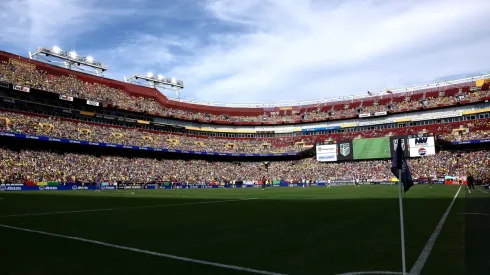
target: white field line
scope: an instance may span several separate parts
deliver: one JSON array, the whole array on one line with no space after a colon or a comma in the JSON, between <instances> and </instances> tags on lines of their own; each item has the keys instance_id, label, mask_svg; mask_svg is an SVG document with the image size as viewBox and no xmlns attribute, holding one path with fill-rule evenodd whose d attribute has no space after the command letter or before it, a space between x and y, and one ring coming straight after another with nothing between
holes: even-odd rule
<instances>
[{"instance_id":1,"label":"white field line","mask_svg":"<svg viewBox=\"0 0 490 275\"><path fill-rule=\"evenodd\" d=\"M490 216L490 214L484 213L458 213L461 215L479 215Z\"/></svg>"},{"instance_id":2,"label":"white field line","mask_svg":"<svg viewBox=\"0 0 490 275\"><path fill-rule=\"evenodd\" d=\"M478 190L484 193L488 194L488 192L482 189L478 188L475 188Z\"/></svg>"},{"instance_id":3,"label":"white field line","mask_svg":"<svg viewBox=\"0 0 490 275\"><path fill-rule=\"evenodd\" d=\"M140 253L145 254L182 261L195 263L205 265L213 266L222 268L235 270L258 274L275 275L284 275L279 273L271 272L249 268L232 265L224 264L201 260L178 256L156 252L130 247L112 244L104 242L93 240L77 237L70 236L57 234L41 231L11 226L0 224L0 227L21 231L40 234L55 237L79 241L108 247Z\"/></svg>"},{"instance_id":4,"label":"white field line","mask_svg":"<svg viewBox=\"0 0 490 275\"><path fill-rule=\"evenodd\" d=\"M411 275L419 275L428 258L437 238L439 234L455 201L461 190L461 186L460 186L453 199L435 229L433 233L429 239L416 262L409 273ZM361 272L356 272L342 273L337 275L351 275L372 274L402 274L402 272L380 271L359 271ZM461 213L464 214L480 214L478 213Z\"/></svg>"},{"instance_id":5,"label":"white field line","mask_svg":"<svg viewBox=\"0 0 490 275\"><path fill-rule=\"evenodd\" d=\"M441 218L438 224L435 229L422 251L417 260L412 268L409 273L411 275L419 275L421 272L428 258L435 243L450 212L453 206L455 201L459 194L461 190L461 186L460 186L453 199L445 212Z\"/></svg>"},{"instance_id":6,"label":"white field line","mask_svg":"<svg viewBox=\"0 0 490 275\"><path fill-rule=\"evenodd\" d=\"M0 218L14 217L35 216L49 215L64 214L78 213L93 212L109 211L118 210L139 209L150 208L165 207L176 206L188 205L209 204L229 202L242 201L253 200L251 199L240 199L236 200L226 200L212 201L194 202L174 204L161 204L157 205L137 206L122 207L108 208L96 209L76 210L68 211L48 212L38 213L22 214L6 215L0 216Z\"/></svg>"},{"instance_id":7,"label":"white field line","mask_svg":"<svg viewBox=\"0 0 490 275\"><path fill-rule=\"evenodd\" d=\"M403 273L402 272L398 272L384 271L362 271L358 272L356 272L342 273L337 275L354 275L371 274L375 274L373 275L380 274L394 274L398 275Z\"/></svg>"}]
</instances>

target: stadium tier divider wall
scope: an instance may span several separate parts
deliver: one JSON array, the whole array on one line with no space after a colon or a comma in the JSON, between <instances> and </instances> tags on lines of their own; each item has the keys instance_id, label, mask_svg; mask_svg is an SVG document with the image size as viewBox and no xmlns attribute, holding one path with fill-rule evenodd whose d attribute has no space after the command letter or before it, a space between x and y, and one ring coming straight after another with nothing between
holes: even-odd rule
<instances>
[{"instance_id":1,"label":"stadium tier divider wall","mask_svg":"<svg viewBox=\"0 0 490 275\"><path fill-rule=\"evenodd\" d=\"M246 153L225 153L206 151L181 150L177 149L158 148L148 147L129 145L125 145L108 143L98 142L92 142L81 140L73 140L65 138L55 138L51 137L34 135L30 135L15 133L4 131L0 131L0 137L8 137L20 139L25 139L63 143L84 145L115 148L148 151L162 152L182 154L201 155L224 156L252 157L263 157L286 156L296 156L300 154L296 152L292 153L264 153L260 154Z\"/></svg>"}]
</instances>

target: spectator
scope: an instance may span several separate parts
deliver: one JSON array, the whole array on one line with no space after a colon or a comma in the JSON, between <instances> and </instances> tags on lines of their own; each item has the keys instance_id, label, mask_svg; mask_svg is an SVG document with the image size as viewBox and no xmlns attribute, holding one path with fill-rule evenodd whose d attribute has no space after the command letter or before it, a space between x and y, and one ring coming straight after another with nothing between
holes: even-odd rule
<instances>
[{"instance_id":1,"label":"spectator","mask_svg":"<svg viewBox=\"0 0 490 275\"><path fill-rule=\"evenodd\" d=\"M48 182L48 181L93 183L99 173L103 182L126 182L139 183L169 181L207 182L216 181L258 181L264 178L275 180L286 180L292 182L303 179L324 180L353 180L355 170L356 176L372 180L390 180L393 176L390 168L392 163L388 160L358 161L331 163L317 162L313 157L296 161L278 161L265 163L259 162L212 162L201 160L159 160L147 158L129 158L110 156L97 157L89 155L68 153L63 155L49 152L27 150L16 152L5 149L0 149L0 180L5 183ZM442 152L436 155L408 160L414 178L420 178L426 175L455 176L473 175L475 179L488 179L490 175L490 155L488 151L476 152Z\"/></svg>"},{"instance_id":2,"label":"spectator","mask_svg":"<svg viewBox=\"0 0 490 275\"><path fill-rule=\"evenodd\" d=\"M455 105L460 101L477 102L490 95L488 88L470 90L469 85L461 88L448 88L443 91L432 91L428 92L420 91L411 93L402 100L397 100L405 94L390 98L380 97L368 98L364 100L336 102L330 103L320 103L316 105L300 106L286 110L274 111L266 111L257 115L230 115L225 113L213 114L200 111L192 111L167 107L150 98L132 96L124 90L107 86L102 84L83 81L72 75L66 75L57 76L49 74L42 70L13 64L3 61L0 65L0 80L61 94L100 102L104 106L115 106L119 108L161 116L178 118L186 120L196 120L204 122L217 122L221 121L234 122L256 122L272 124L276 124L285 122L292 123L306 122L345 118L356 118L358 113L367 114L374 114L378 112L401 112L426 108L432 108Z\"/></svg>"}]
</instances>

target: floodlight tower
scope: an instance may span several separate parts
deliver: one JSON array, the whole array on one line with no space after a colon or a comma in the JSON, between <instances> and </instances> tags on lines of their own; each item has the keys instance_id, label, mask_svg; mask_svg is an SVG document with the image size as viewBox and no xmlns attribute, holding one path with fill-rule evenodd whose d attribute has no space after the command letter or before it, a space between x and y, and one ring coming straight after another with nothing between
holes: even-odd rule
<instances>
[{"instance_id":1,"label":"floodlight tower","mask_svg":"<svg viewBox=\"0 0 490 275\"><path fill-rule=\"evenodd\" d=\"M56 63L63 64L64 67L68 69L83 71L87 71L91 73L94 73L98 76L103 76L103 73L109 68L98 61L93 58L94 57L88 56L86 57L78 55L75 51L68 52L61 49L57 46L51 48L41 47L34 53L29 52L29 56L31 60L32 59L49 63Z\"/></svg>"},{"instance_id":2,"label":"floodlight tower","mask_svg":"<svg viewBox=\"0 0 490 275\"><path fill-rule=\"evenodd\" d=\"M164 77L163 75L156 75L150 72L146 74L135 74L128 78L124 77L125 81L129 83L137 84L145 86L149 86L153 88L160 88L169 90L173 90L176 94L178 99L180 99L180 93L184 86L184 82L175 78Z\"/></svg>"}]
</instances>

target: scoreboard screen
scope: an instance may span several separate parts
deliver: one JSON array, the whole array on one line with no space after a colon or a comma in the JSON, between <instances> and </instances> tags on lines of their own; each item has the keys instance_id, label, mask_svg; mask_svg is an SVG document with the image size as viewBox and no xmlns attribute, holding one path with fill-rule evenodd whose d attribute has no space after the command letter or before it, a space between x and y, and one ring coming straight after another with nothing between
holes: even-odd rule
<instances>
[{"instance_id":1,"label":"scoreboard screen","mask_svg":"<svg viewBox=\"0 0 490 275\"><path fill-rule=\"evenodd\" d=\"M378 159L389 158L391 157L390 144L390 137L382 137L380 138L359 139L355 139L352 141L353 147L353 156L354 160L373 159Z\"/></svg>"}]
</instances>

